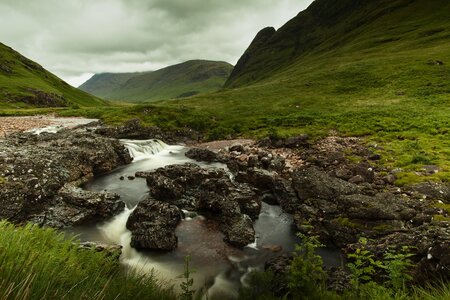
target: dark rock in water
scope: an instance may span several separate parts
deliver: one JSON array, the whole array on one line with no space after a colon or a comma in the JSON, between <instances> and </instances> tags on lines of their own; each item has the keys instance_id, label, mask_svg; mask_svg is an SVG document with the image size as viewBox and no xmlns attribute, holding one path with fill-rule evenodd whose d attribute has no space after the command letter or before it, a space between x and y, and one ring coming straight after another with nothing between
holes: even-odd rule
<instances>
[{"instance_id":1,"label":"dark rock in water","mask_svg":"<svg viewBox=\"0 0 450 300\"><path fill-rule=\"evenodd\" d=\"M255 231L253 227L252 221L248 215L242 215L238 216L236 215L226 217L230 219L225 224L225 222L221 225L222 230L225 234L225 241L234 246L239 247L243 247L255 241Z\"/></svg>"},{"instance_id":2,"label":"dark rock in water","mask_svg":"<svg viewBox=\"0 0 450 300\"><path fill-rule=\"evenodd\" d=\"M108 257L110 257L118 261L122 253L122 247L121 245L117 245L107 244L100 242L82 242L84 243L80 243L78 248L82 250L94 250L98 252L103 252Z\"/></svg>"},{"instance_id":3,"label":"dark rock in water","mask_svg":"<svg viewBox=\"0 0 450 300\"><path fill-rule=\"evenodd\" d=\"M146 178L149 189L149 193L151 197L158 201L166 202L176 206L181 209L200 212L220 222L220 229L225 235L225 240L235 246L242 247L253 242L255 238L255 234L252 223L251 218L257 218L260 212L261 204L253 190L246 185L233 183L223 169L205 169L193 164L186 164L182 165L173 165L158 169L152 172L140 172L138 175Z\"/></svg>"},{"instance_id":4,"label":"dark rock in water","mask_svg":"<svg viewBox=\"0 0 450 300\"><path fill-rule=\"evenodd\" d=\"M218 161L218 154L213 151L207 149L201 148L190 148L185 154L186 157L199 161L212 162L214 162Z\"/></svg>"},{"instance_id":5,"label":"dark rock in water","mask_svg":"<svg viewBox=\"0 0 450 300\"><path fill-rule=\"evenodd\" d=\"M175 229L181 220L182 216L181 210L175 206L148 198L148 199L140 202L128 219L126 226L132 233L131 242L131 246L138 249L161 250L172 250L176 248L178 239L175 234Z\"/></svg>"},{"instance_id":6,"label":"dark rock in water","mask_svg":"<svg viewBox=\"0 0 450 300\"><path fill-rule=\"evenodd\" d=\"M119 195L104 192L100 193L86 191L71 184L66 184L58 193L53 206L44 213L33 216L31 220L39 224L56 228L60 228L79 225L106 219L111 217L123 211L125 204L119 200Z\"/></svg>"},{"instance_id":7,"label":"dark rock in water","mask_svg":"<svg viewBox=\"0 0 450 300\"><path fill-rule=\"evenodd\" d=\"M296 205L298 205L298 199L290 183L286 180L280 177L277 173L261 169L252 168L247 170L247 172L239 172L236 176L236 181L249 184L257 189L259 196L266 202L270 204L280 204L284 210L288 212L293 212Z\"/></svg>"},{"instance_id":8,"label":"dark rock in water","mask_svg":"<svg viewBox=\"0 0 450 300\"><path fill-rule=\"evenodd\" d=\"M127 176L128 180L134 180L135 178L135 176L128 176L128 178Z\"/></svg>"},{"instance_id":9,"label":"dark rock in water","mask_svg":"<svg viewBox=\"0 0 450 300\"><path fill-rule=\"evenodd\" d=\"M72 189L70 193L64 187L67 182L77 186L93 176L108 172L121 165L130 163L132 159L126 149L119 141L99 136L91 133L63 130L55 134L46 134L36 135L23 133L12 135L5 139L0 141L0 176L5 179L0 190L0 218L17 223L32 221L46 225L58 227L67 226L97 217L108 217L117 210L117 201L103 195L94 193L89 195L76 192ZM103 199L95 205L91 200L96 198ZM113 205L109 209L101 205ZM99 214L93 211L101 207Z\"/></svg>"},{"instance_id":10,"label":"dark rock in water","mask_svg":"<svg viewBox=\"0 0 450 300\"><path fill-rule=\"evenodd\" d=\"M298 197L302 200L306 200L312 198L333 199L338 195L343 195L358 194L362 189L356 185L350 183L336 178L331 177L324 172L314 167L308 167L310 168L300 169L294 172L293 177L293 186L297 193Z\"/></svg>"}]
</instances>

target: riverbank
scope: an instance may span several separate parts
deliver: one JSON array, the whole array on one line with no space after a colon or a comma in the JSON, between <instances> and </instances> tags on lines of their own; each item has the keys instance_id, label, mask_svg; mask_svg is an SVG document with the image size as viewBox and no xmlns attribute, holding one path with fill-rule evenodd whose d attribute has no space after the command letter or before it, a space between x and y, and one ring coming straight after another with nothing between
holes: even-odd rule
<instances>
[{"instance_id":1,"label":"riverbank","mask_svg":"<svg viewBox=\"0 0 450 300\"><path fill-rule=\"evenodd\" d=\"M135 219L155 218L145 207L156 207L168 213L164 215L172 219L172 212L190 208L207 212L217 221L227 243L233 246L242 247L254 239L253 220L258 217L262 202L280 205L284 211L293 215L297 230L311 236L318 236L322 242L339 247L345 253L352 253L361 248L359 237L370 238L366 246L377 256L397 246L410 246L414 267L411 271L416 282L431 280L438 275L447 276L449 256L446 251L450 237L448 223L449 187L445 184L430 183L400 187L395 185L396 171L379 164L381 157L376 146L368 148L358 139L333 135L317 141L310 140L307 135L285 139L271 138L245 144L225 142L194 148L186 152L186 156L208 163L214 162L226 164L234 179L234 183L220 172L205 172L192 165L173 167L150 173L130 174L130 178L138 175L148 181L149 197ZM117 128L80 128L52 134L34 135L30 133L12 134L0 142L1 211L0 216L19 224L30 222L57 228L76 226L108 219L122 211L124 204L115 193L84 191L78 187L90 178L106 173L131 162L131 156L117 139L106 137L101 134L119 133L125 138L127 131L136 136L139 132ZM163 231L174 237L176 226L181 219L177 217L171 226L157 229L144 222L145 232ZM147 237L137 232L136 244L147 245ZM164 236L159 240L152 240L152 244L165 249ZM130 224L130 229L139 231L140 224ZM177 247L176 239L172 237L169 248ZM209 197L204 198L202 192L207 191ZM299 163L293 164L292 155ZM157 222L159 226L168 222Z\"/></svg>"}]
</instances>

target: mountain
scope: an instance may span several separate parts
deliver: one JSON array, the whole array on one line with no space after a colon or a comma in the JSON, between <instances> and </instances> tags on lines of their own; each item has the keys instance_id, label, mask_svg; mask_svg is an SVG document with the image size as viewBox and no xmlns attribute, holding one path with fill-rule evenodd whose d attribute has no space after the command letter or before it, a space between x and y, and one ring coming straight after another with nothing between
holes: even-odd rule
<instances>
[{"instance_id":1,"label":"mountain","mask_svg":"<svg viewBox=\"0 0 450 300\"><path fill-rule=\"evenodd\" d=\"M236 87L246 85L265 79L284 69L295 68L300 71L303 63L321 57L325 61L334 55L356 54L356 58L361 59L361 54L365 53L367 58L378 50L401 51L417 48L419 49L440 41L442 42L449 37L449 24L447 20L450 5L449 1L443 0L426 1L422 0L315 0L308 9L300 13L277 31L269 26L258 33L254 40L238 62L225 86L230 87Z\"/></svg>"},{"instance_id":2,"label":"mountain","mask_svg":"<svg viewBox=\"0 0 450 300\"><path fill-rule=\"evenodd\" d=\"M104 105L105 101L102 100L78 89L74 88L36 63L30 60L6 45L0 43L0 108L51 107L82 106L95 106Z\"/></svg>"},{"instance_id":3,"label":"mountain","mask_svg":"<svg viewBox=\"0 0 450 300\"><path fill-rule=\"evenodd\" d=\"M233 66L225 62L221 62L201 60L193 60L167 67L153 72L135 73L121 73L117 74L111 73L97 74L80 86L80 89L102 98L106 99L136 102L148 101L173 98L180 98L187 97L201 93L213 91L220 89L223 85L230 74Z\"/></svg>"}]
</instances>

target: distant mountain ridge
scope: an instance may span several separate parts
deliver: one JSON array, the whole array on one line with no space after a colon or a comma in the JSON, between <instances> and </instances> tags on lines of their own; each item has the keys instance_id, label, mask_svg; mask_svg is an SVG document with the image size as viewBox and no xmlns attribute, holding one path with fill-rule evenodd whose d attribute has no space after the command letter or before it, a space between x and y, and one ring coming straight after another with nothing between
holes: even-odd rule
<instances>
[{"instance_id":1,"label":"distant mountain ridge","mask_svg":"<svg viewBox=\"0 0 450 300\"><path fill-rule=\"evenodd\" d=\"M159 70L139 73L107 73L97 74L80 86L80 89L102 98L110 100L120 100L134 102L152 101L164 99L188 97L201 93L214 91L221 88L231 73L233 67L230 63L204 60L193 60L167 67Z\"/></svg>"},{"instance_id":2,"label":"distant mountain ridge","mask_svg":"<svg viewBox=\"0 0 450 300\"><path fill-rule=\"evenodd\" d=\"M25 57L11 48L1 43L0 44L0 108L51 107L82 106L95 106L104 105L106 102L83 91L76 89L45 69L40 65Z\"/></svg>"}]
</instances>

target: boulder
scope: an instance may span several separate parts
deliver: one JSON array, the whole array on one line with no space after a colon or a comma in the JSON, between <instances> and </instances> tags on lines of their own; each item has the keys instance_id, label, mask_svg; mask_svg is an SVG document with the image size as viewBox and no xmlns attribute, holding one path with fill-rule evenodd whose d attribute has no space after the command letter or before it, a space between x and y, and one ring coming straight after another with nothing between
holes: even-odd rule
<instances>
[{"instance_id":1,"label":"boulder","mask_svg":"<svg viewBox=\"0 0 450 300\"><path fill-rule=\"evenodd\" d=\"M158 169L152 172L140 172L137 176L146 178L149 189L150 197L158 201L165 202L174 205L180 209L199 212L219 222L221 231L225 234L224 240L235 246L242 247L253 242L255 238L255 234L251 220L258 218L261 208L261 203L253 190L247 185L232 182L228 175L224 170L215 168L205 169L193 164L184 164L182 165L173 165Z\"/></svg>"},{"instance_id":2,"label":"boulder","mask_svg":"<svg viewBox=\"0 0 450 300\"><path fill-rule=\"evenodd\" d=\"M212 162L217 162L218 160L218 154L215 152L208 149L200 148L190 148L185 154L186 157L199 161Z\"/></svg>"},{"instance_id":3,"label":"boulder","mask_svg":"<svg viewBox=\"0 0 450 300\"><path fill-rule=\"evenodd\" d=\"M104 195L84 194L74 189L90 178L110 171L121 165L130 163L132 159L126 149L119 141L83 131L62 130L54 134L44 133L37 135L26 133L13 134L0 141L0 176L3 180L0 189L0 218L19 223L31 221L50 226L62 227L90 220L97 217L110 216L107 211L114 213L118 210L116 201ZM113 205L109 208L102 207L99 214L90 212L94 210L92 200L98 197L102 200L100 205ZM64 188L67 183L73 184Z\"/></svg>"},{"instance_id":4,"label":"boulder","mask_svg":"<svg viewBox=\"0 0 450 300\"><path fill-rule=\"evenodd\" d=\"M132 233L131 240L131 246L137 249L160 250L172 250L176 248L178 239L175 234L176 227L181 220L182 214L181 210L176 206L156 201L151 198L147 198L139 203L135 210L131 214L127 221L126 226Z\"/></svg>"},{"instance_id":5,"label":"boulder","mask_svg":"<svg viewBox=\"0 0 450 300\"><path fill-rule=\"evenodd\" d=\"M306 168L295 170L292 176L293 179L292 184L300 200L306 200L310 198L318 198L332 200L341 195L345 195L358 194L362 189L356 185L337 178L334 178L328 175L324 172L315 167L308 167Z\"/></svg>"}]
</instances>

